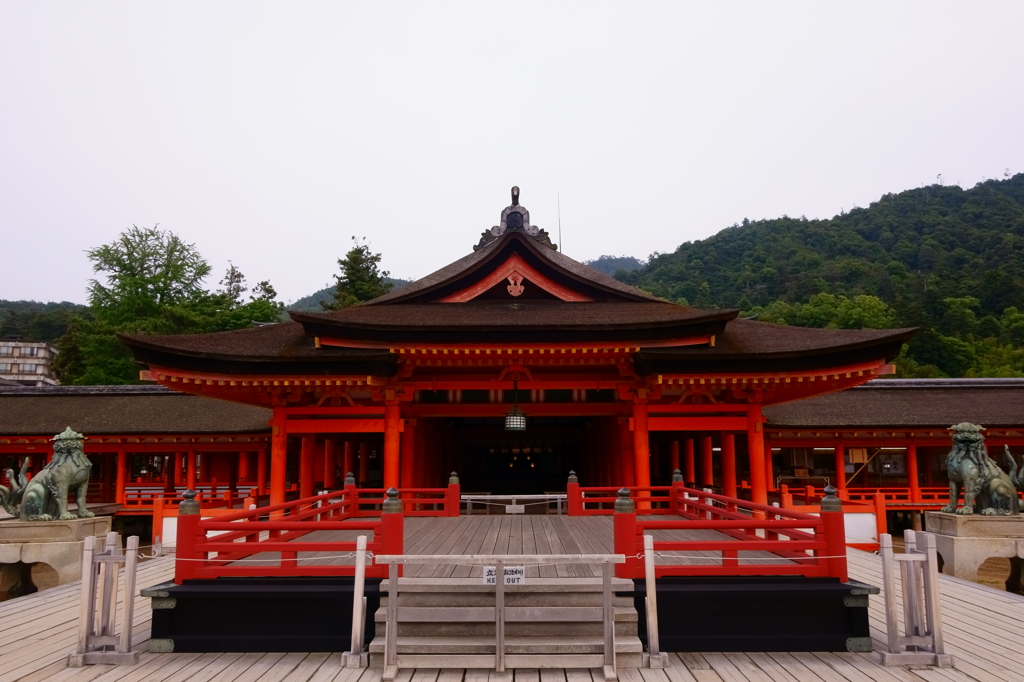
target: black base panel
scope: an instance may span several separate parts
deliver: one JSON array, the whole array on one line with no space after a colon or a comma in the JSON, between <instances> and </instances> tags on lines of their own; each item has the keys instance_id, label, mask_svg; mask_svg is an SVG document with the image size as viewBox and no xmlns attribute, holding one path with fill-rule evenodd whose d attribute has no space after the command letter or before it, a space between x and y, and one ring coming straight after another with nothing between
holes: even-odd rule
<instances>
[{"instance_id":1,"label":"black base panel","mask_svg":"<svg viewBox=\"0 0 1024 682\"><path fill-rule=\"evenodd\" d=\"M848 638L871 637L865 596L843 601L845 597L875 589L859 583L840 583L836 578L774 577L663 577L656 580L660 651L691 652L848 651ZM647 645L645 597L645 580L634 580L634 603L638 614L641 640ZM848 606L847 601L860 604Z\"/></svg>"},{"instance_id":2,"label":"black base panel","mask_svg":"<svg viewBox=\"0 0 1024 682\"><path fill-rule=\"evenodd\" d=\"M153 609L152 639L172 639L174 652L298 652L321 651L343 652L349 650L351 641L352 598L354 577L322 578L302 578L224 578L209 580L188 580L183 585L164 588L175 601L174 609ZM379 579L366 578L365 588L367 607L365 625L365 642L369 643L375 635L373 615L380 605Z\"/></svg>"}]
</instances>

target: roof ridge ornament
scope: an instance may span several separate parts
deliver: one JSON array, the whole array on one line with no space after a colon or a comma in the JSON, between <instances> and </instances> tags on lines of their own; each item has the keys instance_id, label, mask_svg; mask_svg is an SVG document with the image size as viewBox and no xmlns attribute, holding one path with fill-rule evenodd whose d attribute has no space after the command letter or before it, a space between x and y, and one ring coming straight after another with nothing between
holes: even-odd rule
<instances>
[{"instance_id":1,"label":"roof ridge ornament","mask_svg":"<svg viewBox=\"0 0 1024 682\"><path fill-rule=\"evenodd\" d=\"M531 225L529 211L519 203L520 191L519 186L512 186L511 191L511 197L512 203L502 211L500 224L481 234L480 241L474 247L474 252L490 244L509 231L523 232L541 244L556 251L558 246L552 243L547 232L535 225Z\"/></svg>"}]
</instances>

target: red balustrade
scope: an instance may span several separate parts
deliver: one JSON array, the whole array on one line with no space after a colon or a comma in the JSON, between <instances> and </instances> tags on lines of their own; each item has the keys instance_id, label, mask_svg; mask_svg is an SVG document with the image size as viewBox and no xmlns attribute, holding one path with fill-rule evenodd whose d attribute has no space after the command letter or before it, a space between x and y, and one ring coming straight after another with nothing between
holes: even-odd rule
<instances>
[{"instance_id":1,"label":"red balustrade","mask_svg":"<svg viewBox=\"0 0 1024 682\"><path fill-rule=\"evenodd\" d=\"M611 515L620 487L611 486L605 487L583 487L576 483L568 483L567 488L567 515L575 516ZM673 486L649 486L645 487L627 486L637 507L642 508L645 514L675 514L673 490Z\"/></svg>"},{"instance_id":2,"label":"red balustrade","mask_svg":"<svg viewBox=\"0 0 1024 682\"><path fill-rule=\"evenodd\" d=\"M447 488L402 490L399 495L403 513L382 513L382 506L386 499L385 489L360 489L351 484L342 490L283 503L239 511L204 519L199 515L179 515L177 519L177 556L175 580L178 584L187 579L248 576L341 576L354 574L354 565L298 565L299 552L326 552L334 556L355 553L356 540L309 540L304 537L315 531L369 531L368 551L386 554L403 554L404 516L459 516L459 484L450 484ZM366 576L385 577L386 566L367 566Z\"/></svg>"},{"instance_id":3,"label":"red balustrade","mask_svg":"<svg viewBox=\"0 0 1024 682\"><path fill-rule=\"evenodd\" d=\"M643 535L651 531L682 530L714 530L726 537L706 540L654 540L655 552L711 553L719 555L720 563L715 565L657 565L655 571L657 576L732 575L801 575L811 577L833 577L845 582L847 578L844 517L842 512L822 512L818 515L797 512L677 486L673 488L671 506L679 519L640 519L635 512L614 512L614 551L627 557L626 562L617 566L616 576L626 578L643 578ZM756 562L741 565L739 552L767 551L776 557L759 557Z\"/></svg>"}]
</instances>

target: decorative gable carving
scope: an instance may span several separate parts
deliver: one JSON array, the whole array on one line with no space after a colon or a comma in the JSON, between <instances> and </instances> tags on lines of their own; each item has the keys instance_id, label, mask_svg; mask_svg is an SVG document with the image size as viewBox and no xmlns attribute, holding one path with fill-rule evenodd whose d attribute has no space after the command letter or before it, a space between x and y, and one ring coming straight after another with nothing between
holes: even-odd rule
<instances>
[{"instance_id":1,"label":"decorative gable carving","mask_svg":"<svg viewBox=\"0 0 1024 682\"><path fill-rule=\"evenodd\" d=\"M525 290L524 279L555 297L564 301L575 302L594 301L592 297L564 286L552 280L525 261L518 253L513 253L507 260L479 281L459 291L439 299L439 302L453 303L470 301L478 297L493 287L506 280L511 283L506 287L511 297L521 296Z\"/></svg>"}]
</instances>

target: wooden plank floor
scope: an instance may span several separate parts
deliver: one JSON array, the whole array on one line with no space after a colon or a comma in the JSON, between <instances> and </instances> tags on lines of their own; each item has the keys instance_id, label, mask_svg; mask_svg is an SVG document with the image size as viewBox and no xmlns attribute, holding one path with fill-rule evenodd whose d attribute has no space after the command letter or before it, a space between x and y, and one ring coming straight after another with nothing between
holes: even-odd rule
<instances>
[{"instance_id":1,"label":"wooden plank floor","mask_svg":"<svg viewBox=\"0 0 1024 682\"><path fill-rule=\"evenodd\" d=\"M476 515L455 517L412 517L405 520L404 547L407 554L558 554L613 553L612 520L610 516L573 517L562 515ZM526 577L599 577L599 568L565 564L526 567ZM470 577L479 567L439 563L435 565L410 566L405 569L406 577ZM661 564L721 565L719 552L661 552L656 562ZM652 533L656 540L735 540L714 530L657 530ZM298 565L350 565L355 561L348 555L335 552L299 552ZM317 531L304 537L306 541L350 541L365 531ZM775 555L762 551L747 551L740 554L739 564L750 564ZM262 553L240 562L258 564L276 558L276 553ZM663 519L678 517L658 516L648 518Z\"/></svg>"},{"instance_id":2,"label":"wooden plank floor","mask_svg":"<svg viewBox=\"0 0 1024 682\"><path fill-rule=\"evenodd\" d=\"M624 670L619 675L624 682L1014 682L1024 681L1024 598L949 577L940 577L940 591L948 652L954 656L954 669L886 668L877 663L877 654L829 653L731 653L671 654L671 667L663 670ZM137 667L93 666L76 669L66 668L66 657L75 642L78 584L72 584L0 604L0 682L187 682L380 682L380 670L342 670L338 653L152 654L144 651L150 624L149 600L137 597L133 644L143 652ZM601 674L586 670L516 670L501 674L477 670L403 670L400 682L602 682ZM850 551L850 576L871 584L880 585L880 559L872 554ZM143 562L138 583L144 587L169 579L174 567L169 558ZM870 610L872 634L878 648L884 644L882 599L872 596ZM510 524L509 542L521 543L516 537ZM485 543L490 536L485 530L479 535Z\"/></svg>"}]
</instances>

